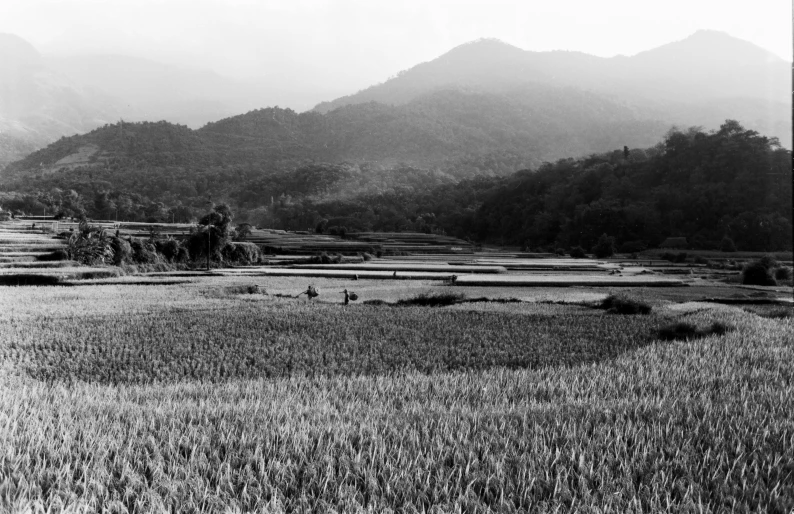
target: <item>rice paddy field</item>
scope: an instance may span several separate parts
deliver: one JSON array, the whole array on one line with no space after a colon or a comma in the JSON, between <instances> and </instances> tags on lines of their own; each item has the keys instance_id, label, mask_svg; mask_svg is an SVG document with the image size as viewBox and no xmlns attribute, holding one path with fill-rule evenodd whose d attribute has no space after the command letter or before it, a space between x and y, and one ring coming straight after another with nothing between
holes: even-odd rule
<instances>
[{"instance_id":1,"label":"rice paddy field","mask_svg":"<svg viewBox=\"0 0 794 514\"><path fill-rule=\"evenodd\" d=\"M633 267L586 260L457 255L304 268L264 267L126 275L112 267L92 269L63 260L60 268L24 255L10 255L0 271L4 284L0 290L0 512L680 512L792 512L794 508L794 316L791 285L758 288L714 280L704 273L672 277L637 264ZM29 253L50 242L43 236L5 234L11 243L31 237ZM314 300L299 294L311 284L320 292ZM343 289L356 293L358 299L345 306Z\"/></svg>"},{"instance_id":2,"label":"rice paddy field","mask_svg":"<svg viewBox=\"0 0 794 514\"><path fill-rule=\"evenodd\" d=\"M794 326L791 317L771 317L739 307L693 301L697 287L620 289L652 306L650 315L622 315L595 308L613 290L591 287L466 287L425 280L386 281L374 279L206 276L169 283L169 277L151 277L146 284L131 283L140 277L98 278L68 287L2 287L0 296L0 440L0 511L22 512L790 512L794 504ZM658 336L664 327L684 321L700 328L719 323L728 328L724 333L671 341ZM454 292L463 301L437 308L398 304L400 300ZM321 292L316 299L294 298L309 279ZM357 291L360 300L343 305L343 288ZM725 288L702 286L700 295L726 294Z\"/></svg>"}]
</instances>

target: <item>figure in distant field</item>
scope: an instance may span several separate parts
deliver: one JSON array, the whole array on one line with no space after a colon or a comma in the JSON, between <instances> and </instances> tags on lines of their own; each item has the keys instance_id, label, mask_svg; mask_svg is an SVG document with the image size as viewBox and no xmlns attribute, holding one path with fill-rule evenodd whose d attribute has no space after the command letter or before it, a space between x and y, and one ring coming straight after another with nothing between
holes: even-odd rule
<instances>
[{"instance_id":1,"label":"figure in distant field","mask_svg":"<svg viewBox=\"0 0 794 514\"><path fill-rule=\"evenodd\" d=\"M456 274L455 276L454 273L451 277L451 283L454 285L456 282L458 278Z\"/></svg>"},{"instance_id":2,"label":"figure in distant field","mask_svg":"<svg viewBox=\"0 0 794 514\"><path fill-rule=\"evenodd\" d=\"M311 300L315 297L319 296L319 292L313 285L309 285L306 291L304 291L300 293L296 296L296 298L303 294L306 294L309 300Z\"/></svg>"},{"instance_id":3,"label":"figure in distant field","mask_svg":"<svg viewBox=\"0 0 794 514\"><path fill-rule=\"evenodd\" d=\"M344 304L347 305L349 304L350 297L347 289L344 289L343 294L344 292Z\"/></svg>"},{"instance_id":4,"label":"figure in distant field","mask_svg":"<svg viewBox=\"0 0 794 514\"><path fill-rule=\"evenodd\" d=\"M359 278L358 274L354 274L353 280L358 280Z\"/></svg>"},{"instance_id":5,"label":"figure in distant field","mask_svg":"<svg viewBox=\"0 0 794 514\"><path fill-rule=\"evenodd\" d=\"M397 278L397 271L394 271L393 276L393 278Z\"/></svg>"}]
</instances>

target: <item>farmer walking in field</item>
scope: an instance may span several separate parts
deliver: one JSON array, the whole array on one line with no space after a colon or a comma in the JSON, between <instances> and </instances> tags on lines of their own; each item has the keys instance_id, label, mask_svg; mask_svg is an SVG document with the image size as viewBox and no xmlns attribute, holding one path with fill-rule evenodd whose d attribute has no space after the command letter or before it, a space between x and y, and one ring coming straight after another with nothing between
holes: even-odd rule
<instances>
[{"instance_id":1,"label":"farmer walking in field","mask_svg":"<svg viewBox=\"0 0 794 514\"><path fill-rule=\"evenodd\" d=\"M303 294L307 295L309 300L311 300L315 297L320 295L318 291L313 285L309 285L306 291L304 291L295 296L297 297L296 298Z\"/></svg>"},{"instance_id":2,"label":"farmer walking in field","mask_svg":"<svg viewBox=\"0 0 794 514\"><path fill-rule=\"evenodd\" d=\"M348 306L349 302L350 297L347 289L344 289L343 294L344 292L344 304Z\"/></svg>"}]
</instances>

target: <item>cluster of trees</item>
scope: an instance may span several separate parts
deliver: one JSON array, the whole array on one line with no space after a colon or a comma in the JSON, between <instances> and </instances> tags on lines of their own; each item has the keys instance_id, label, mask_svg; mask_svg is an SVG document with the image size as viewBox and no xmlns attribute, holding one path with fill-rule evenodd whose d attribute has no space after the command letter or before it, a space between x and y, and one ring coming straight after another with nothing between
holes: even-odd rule
<instances>
[{"instance_id":1,"label":"cluster of trees","mask_svg":"<svg viewBox=\"0 0 794 514\"><path fill-rule=\"evenodd\" d=\"M630 151L627 157L619 151L576 160L567 159L543 166L536 172L519 172L483 203L478 212L478 236L482 238L501 238L514 243L529 241L532 245L580 246L591 247L604 232L616 238L618 244L632 243L636 246L656 246L669 236L685 237L693 247L718 249L723 238L728 237L742 250L767 250L790 249L792 242L792 182L791 153L772 141L730 119L717 130L708 133L695 128L684 131L672 130L662 143L651 149Z\"/></svg>"},{"instance_id":2,"label":"cluster of trees","mask_svg":"<svg viewBox=\"0 0 794 514\"><path fill-rule=\"evenodd\" d=\"M45 257L45 260L71 259L86 265L104 264L123 265L140 265L167 268L175 265L192 266L201 266L206 263L239 264L246 265L260 262L262 255L260 249L255 244L244 241L251 229L244 224L232 227L233 216L231 209L226 204L219 204L202 217L186 239L180 240L169 237L164 238L154 231L146 238L121 237L85 220L80 223L78 230L69 234L66 250L59 250Z\"/></svg>"}]
</instances>

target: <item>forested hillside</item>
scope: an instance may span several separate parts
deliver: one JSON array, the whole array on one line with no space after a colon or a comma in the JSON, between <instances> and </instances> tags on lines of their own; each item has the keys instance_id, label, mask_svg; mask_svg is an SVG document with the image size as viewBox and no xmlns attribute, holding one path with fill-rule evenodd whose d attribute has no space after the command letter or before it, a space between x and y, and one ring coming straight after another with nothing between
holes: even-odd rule
<instances>
[{"instance_id":1,"label":"forested hillside","mask_svg":"<svg viewBox=\"0 0 794 514\"><path fill-rule=\"evenodd\" d=\"M380 193L398 187L425 189L479 176L506 176L520 169L535 168L543 162L564 156L588 154L606 147L643 146L654 143L668 128L659 122L638 120L628 108L581 91L538 86L508 95L448 91L431 93L399 107L374 103L346 106L325 114L310 112L299 114L289 109L267 108L211 123L198 130L165 122L119 123L107 125L83 135L65 137L0 171L0 188L17 192L71 190L88 199L101 193L130 195L131 200L116 200L126 208L119 215L150 218L151 208L141 206L148 201L170 205L181 204L190 209L204 208L208 197L227 199L245 209L263 207L282 195L340 199L367 193ZM308 179L296 170L314 170Z\"/></svg>"},{"instance_id":2,"label":"forested hillside","mask_svg":"<svg viewBox=\"0 0 794 514\"><path fill-rule=\"evenodd\" d=\"M792 180L791 153L776 142L729 119L717 131L673 130L652 147L616 149L579 158L566 158L507 175L459 177L440 170L401 165L276 161L272 166L206 164L216 155L190 151L191 145L201 145L201 139L185 127L155 124L162 133L156 141L170 141L170 152L152 152L162 160L157 166L144 150L122 167L114 158L96 167L82 166L70 171L44 173L25 185L25 192L0 192L0 206L37 212L45 208L67 214L103 218L189 221L207 209L208 200L229 202L240 220L271 228L361 231L418 231L444 233L463 238L552 250L580 246L589 249L603 233L615 238L616 244L629 251L658 246L667 236L686 237L694 248L719 248L727 237L741 250L790 250L792 243ZM499 170L500 160L485 157L480 161L460 161L462 166ZM152 149L155 143L138 138L129 148ZM62 155L52 146L53 158Z\"/></svg>"}]
</instances>

